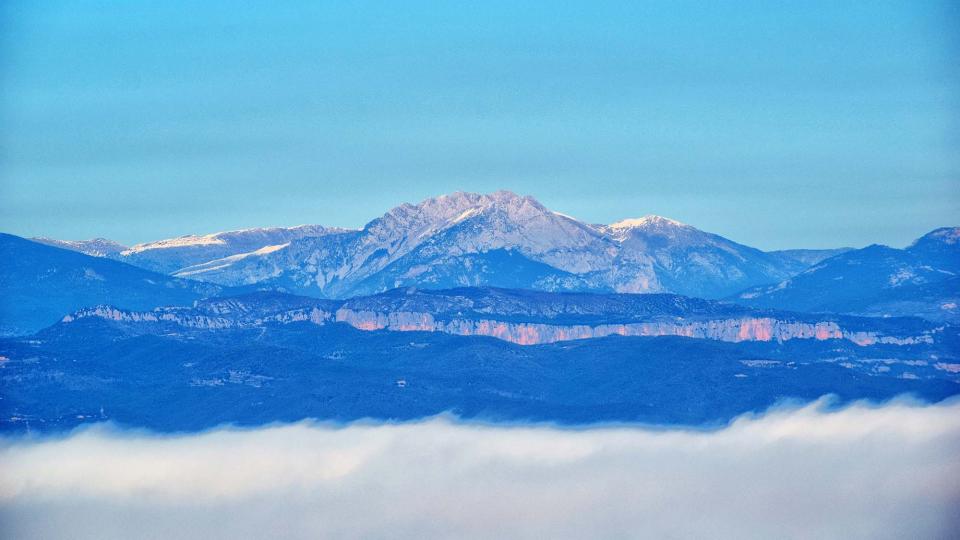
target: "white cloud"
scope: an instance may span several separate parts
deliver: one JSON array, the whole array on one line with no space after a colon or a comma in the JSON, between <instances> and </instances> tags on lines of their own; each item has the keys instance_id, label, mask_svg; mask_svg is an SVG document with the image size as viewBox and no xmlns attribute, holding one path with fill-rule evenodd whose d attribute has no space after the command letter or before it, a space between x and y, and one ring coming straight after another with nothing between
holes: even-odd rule
<instances>
[{"instance_id":1,"label":"white cloud","mask_svg":"<svg viewBox=\"0 0 960 540\"><path fill-rule=\"evenodd\" d=\"M859 405L828 413L819 405L742 418L722 430L707 432L617 426L574 430L543 426L497 426L466 424L445 418L405 424L356 424L345 427L307 423L246 430L223 429L196 435L162 436L94 427L59 439L6 439L0 446L0 536L7 538L203 538L577 538L940 538L959 534L956 509L960 499L960 402L929 406L898 402L879 407Z\"/></svg>"}]
</instances>

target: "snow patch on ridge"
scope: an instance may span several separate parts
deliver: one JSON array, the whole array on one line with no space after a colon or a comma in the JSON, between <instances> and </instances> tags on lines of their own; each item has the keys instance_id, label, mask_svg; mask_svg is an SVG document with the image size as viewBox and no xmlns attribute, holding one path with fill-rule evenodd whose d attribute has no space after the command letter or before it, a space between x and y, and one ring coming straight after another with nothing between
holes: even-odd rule
<instances>
[{"instance_id":1,"label":"snow patch on ridge","mask_svg":"<svg viewBox=\"0 0 960 540\"><path fill-rule=\"evenodd\" d=\"M283 244L268 246L250 252L238 254L207 262L202 264L184 268L175 272L173 275L177 277L184 277L206 273L226 268L233 264L246 258L260 256L270 254L288 247L291 243L289 242Z\"/></svg>"},{"instance_id":2,"label":"snow patch on ridge","mask_svg":"<svg viewBox=\"0 0 960 540\"><path fill-rule=\"evenodd\" d=\"M616 230L657 226L689 227L688 225L672 219L656 215L648 215L640 218L630 218L619 221L609 225L609 228Z\"/></svg>"},{"instance_id":3,"label":"snow patch on ridge","mask_svg":"<svg viewBox=\"0 0 960 540\"><path fill-rule=\"evenodd\" d=\"M204 236L188 235L175 238L156 241L142 244L138 244L120 253L125 256L149 250L174 248L191 246L214 245L224 245L226 242L218 237L219 233Z\"/></svg>"},{"instance_id":4,"label":"snow patch on ridge","mask_svg":"<svg viewBox=\"0 0 960 540\"><path fill-rule=\"evenodd\" d=\"M232 242L241 240L247 237L255 238L260 237L267 239L279 235L295 237L328 234L347 231L349 229L331 228L315 225L299 225L292 227L250 228L219 232L205 235L188 235L138 244L121 252L121 255L126 256L152 250L202 246L228 245Z\"/></svg>"}]
</instances>

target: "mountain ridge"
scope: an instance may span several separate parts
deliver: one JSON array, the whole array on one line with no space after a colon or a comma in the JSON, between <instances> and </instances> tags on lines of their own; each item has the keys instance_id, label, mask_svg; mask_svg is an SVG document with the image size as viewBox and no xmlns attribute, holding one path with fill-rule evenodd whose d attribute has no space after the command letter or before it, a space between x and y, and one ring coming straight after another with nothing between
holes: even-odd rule
<instances>
[{"instance_id":1,"label":"mountain ridge","mask_svg":"<svg viewBox=\"0 0 960 540\"><path fill-rule=\"evenodd\" d=\"M863 346L876 344L913 345L932 342L943 329L927 321L853 318L751 309L741 306L670 294L632 294L558 293L485 287L436 290L410 288L343 300L316 299L266 291L243 295L211 298L195 302L192 307L158 308L144 312L124 310L105 305L82 309L62 318L63 325L94 318L129 324L170 325L174 327L218 329L251 328L274 323L284 324L307 321L316 325L344 323L361 330L415 331L491 337L522 345L530 345L613 336L676 336L733 342L754 341L784 342L795 339L826 340L841 339Z\"/></svg>"},{"instance_id":2,"label":"mountain ridge","mask_svg":"<svg viewBox=\"0 0 960 540\"><path fill-rule=\"evenodd\" d=\"M37 240L48 244L118 260L177 277L229 287L276 290L322 298L349 298L410 286L440 289L463 286L487 286L552 291L655 293L665 292L801 311L817 311L875 315L915 315L953 321L956 286L949 281L929 279L930 272L940 272L940 279L960 272L916 261L925 258L942 262L957 258L957 229L948 227L933 230L902 250L870 246L860 249L762 251L657 214L619 220L607 225L587 223L549 209L534 198L502 190L488 194L458 192L396 206L357 230L310 225L282 228L255 228L147 242L128 248L106 240L75 241ZM817 289L788 298L783 290L808 280L807 275L825 265L852 264L855 257L884 249L895 250L881 257L904 259L884 279L917 284L919 300L905 297L902 287L871 303L855 299L844 286L833 295L835 302L816 304ZM921 283L914 279L918 273L928 276ZM943 281L942 291L933 285Z\"/></svg>"},{"instance_id":3,"label":"mountain ridge","mask_svg":"<svg viewBox=\"0 0 960 540\"><path fill-rule=\"evenodd\" d=\"M732 296L729 300L751 306L815 312L849 313L873 316L912 315L938 320L960 322L960 243L960 227L943 227L927 233L902 250L876 243L861 249L848 251L823 260L799 274L776 284L751 288Z\"/></svg>"},{"instance_id":4,"label":"mountain ridge","mask_svg":"<svg viewBox=\"0 0 960 540\"><path fill-rule=\"evenodd\" d=\"M754 284L774 282L789 276L797 264L660 216L622 220L610 225L592 225L548 209L532 197L500 191L491 194L457 193L427 199L417 204L404 203L367 223L362 229L294 239L277 251L232 259L215 259L178 270L175 275L232 286L260 284L321 297L346 297L406 286L498 285L492 270L472 275L463 266L490 264L488 253L502 251L526 267L542 265L522 287L543 290L580 290L634 292L674 292L693 296L722 297ZM668 242L668 238L681 239L686 243Z\"/></svg>"}]
</instances>

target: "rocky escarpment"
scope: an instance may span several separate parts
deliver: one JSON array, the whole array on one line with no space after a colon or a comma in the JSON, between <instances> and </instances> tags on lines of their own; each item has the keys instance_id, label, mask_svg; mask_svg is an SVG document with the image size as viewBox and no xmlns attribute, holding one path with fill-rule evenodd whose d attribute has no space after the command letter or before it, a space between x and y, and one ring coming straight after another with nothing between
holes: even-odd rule
<instances>
[{"instance_id":1,"label":"rocky escarpment","mask_svg":"<svg viewBox=\"0 0 960 540\"><path fill-rule=\"evenodd\" d=\"M344 323L361 330L438 332L466 336L487 336L522 345L530 345L613 336L676 336L732 342L844 339L863 346L878 344L907 345L930 343L938 329L929 326L893 333L882 327L884 321L865 319L834 319L783 313L759 312L740 307L669 295L555 295L543 293L528 294L502 290L458 289L449 291L400 291L342 302L268 293L244 297L202 300L190 308L159 308L151 311L137 312L102 306L81 310L62 319L65 324L86 318L96 318L131 324L165 324L194 329L250 328L270 324L309 322L315 324Z\"/></svg>"},{"instance_id":2,"label":"rocky escarpment","mask_svg":"<svg viewBox=\"0 0 960 540\"><path fill-rule=\"evenodd\" d=\"M489 319L465 319L437 320L430 313L406 312L381 313L340 308L335 315L335 320L363 330L416 331L438 332L471 336L488 336L523 345L532 345L562 341L613 336L676 336L732 342L753 341L785 341L793 339L846 339L860 345L886 344L907 345L932 342L931 334L903 337L888 336L872 331L848 331L832 321L821 321L813 323L779 320L772 318L740 318L726 319L657 321L590 325L584 324L562 325L528 322L511 322Z\"/></svg>"},{"instance_id":3,"label":"rocky escarpment","mask_svg":"<svg viewBox=\"0 0 960 540\"><path fill-rule=\"evenodd\" d=\"M308 308L298 308L277 313L243 316L221 316L199 313L183 308L159 308L153 311L141 312L123 310L110 306L97 306L80 310L63 318L61 322L69 323L88 318L98 318L111 321L129 323L169 323L186 328L211 329L251 328L273 323L287 324L297 322L308 321L314 324L323 324L332 320L333 313L316 307Z\"/></svg>"}]
</instances>

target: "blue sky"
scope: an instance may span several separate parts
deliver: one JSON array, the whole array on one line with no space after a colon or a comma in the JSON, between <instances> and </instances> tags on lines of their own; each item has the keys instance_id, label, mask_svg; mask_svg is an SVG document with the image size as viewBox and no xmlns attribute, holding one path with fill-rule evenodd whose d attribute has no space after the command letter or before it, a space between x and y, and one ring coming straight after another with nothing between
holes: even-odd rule
<instances>
[{"instance_id":1,"label":"blue sky","mask_svg":"<svg viewBox=\"0 0 960 540\"><path fill-rule=\"evenodd\" d=\"M397 204L457 190L490 191L502 188L533 195L551 208L593 223L654 213L668 216L761 248L853 246L877 242L900 246L931 228L960 223L960 10L947 2L660 3L414 2L350 3L127 2L12 2L0 3L0 231L65 238L110 237L126 243L235 228L306 223L357 227Z\"/></svg>"}]
</instances>

